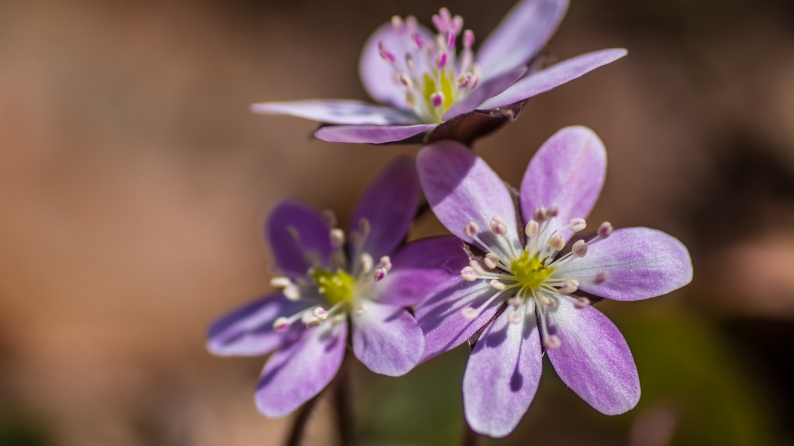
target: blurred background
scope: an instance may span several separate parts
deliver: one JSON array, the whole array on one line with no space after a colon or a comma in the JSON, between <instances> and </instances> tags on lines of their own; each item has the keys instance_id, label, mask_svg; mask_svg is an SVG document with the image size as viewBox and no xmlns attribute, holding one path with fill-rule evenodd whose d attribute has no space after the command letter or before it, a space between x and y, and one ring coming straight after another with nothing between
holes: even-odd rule
<instances>
[{"instance_id":1,"label":"blurred background","mask_svg":"<svg viewBox=\"0 0 794 446\"><path fill-rule=\"evenodd\" d=\"M419 147L380 147L334 144L310 139L315 124L295 118L254 115L248 111L250 102L310 98L367 98L357 76L358 54L368 34L394 14L415 14L425 25L441 5L462 16L481 41L511 7L515 0L479 2L386 1L118 0L5 0L0 3L0 446L277 445L284 440L291 418L270 420L257 413L251 396L265 358L217 359L203 349L205 327L216 316L269 290L268 255L259 231L267 208L286 196L336 211L343 222L369 179L396 154L414 154ZM598 305L621 328L636 358L644 391L637 409L616 418L599 415L565 387L548 366L533 405L514 435L489 445L794 445L794 3L785 0L575 0L549 49L556 61L605 47L628 47L630 56L530 101L517 122L480 141L475 148L504 179L518 186L527 162L543 141L564 125L584 124L603 138L611 157L605 189L591 218L620 226L652 226L676 235L690 248L696 269L693 284L671 295L642 302ZM389 379L355 367L356 430L362 445L454 445L463 430L460 384L467 353L463 348L422 365L403 379ZM329 402L323 400L311 419L306 445L336 443ZM412 238L445 232L428 214L416 224Z\"/></svg>"}]
</instances>

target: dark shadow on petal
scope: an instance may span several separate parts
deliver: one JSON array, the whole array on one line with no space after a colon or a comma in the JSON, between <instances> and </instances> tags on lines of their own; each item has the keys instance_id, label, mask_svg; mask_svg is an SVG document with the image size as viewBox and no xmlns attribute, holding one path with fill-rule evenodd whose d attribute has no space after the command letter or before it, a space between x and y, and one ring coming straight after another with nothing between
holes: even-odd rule
<instances>
[{"instance_id":1,"label":"dark shadow on petal","mask_svg":"<svg viewBox=\"0 0 794 446\"><path fill-rule=\"evenodd\" d=\"M510 380L510 389L514 392L518 392L522 388L524 379L523 380L523 375L519 372L518 364L516 364L515 368Z\"/></svg>"},{"instance_id":2,"label":"dark shadow on petal","mask_svg":"<svg viewBox=\"0 0 794 446\"><path fill-rule=\"evenodd\" d=\"M516 120L523 108L524 102L486 111L475 111L467 113L444 122L428 133L425 138L426 144L442 140L454 140L470 147L476 139L485 136L506 124Z\"/></svg>"},{"instance_id":3,"label":"dark shadow on petal","mask_svg":"<svg viewBox=\"0 0 794 446\"><path fill-rule=\"evenodd\" d=\"M494 332L489 333L484 339L485 346L491 348L496 348L505 342L507 338L509 323L503 327L499 330Z\"/></svg>"}]
</instances>

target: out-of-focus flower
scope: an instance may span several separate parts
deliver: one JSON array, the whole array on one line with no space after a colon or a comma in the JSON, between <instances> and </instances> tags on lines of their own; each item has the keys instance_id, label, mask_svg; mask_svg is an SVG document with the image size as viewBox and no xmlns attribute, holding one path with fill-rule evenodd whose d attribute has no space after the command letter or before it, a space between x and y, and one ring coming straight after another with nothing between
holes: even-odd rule
<instances>
[{"instance_id":1,"label":"out-of-focus flower","mask_svg":"<svg viewBox=\"0 0 794 446\"><path fill-rule=\"evenodd\" d=\"M352 346L356 357L374 372L392 376L404 375L420 360L424 346L423 335L414 318L405 308L414 305L434 288L457 272L468 260L460 254L460 241L453 237L428 238L401 246L417 211L421 192L413 161L407 158L398 158L381 173L358 202L347 237L330 213L321 214L298 203L285 200L272 211L266 225L266 235L274 255L277 268L282 275L273 279L272 284L283 291L259 299L220 318L209 329L208 350L219 355L261 355L276 350L264 368L255 395L257 408L268 417L278 417L289 413L320 392L334 377L341 364L347 344L348 326L352 323Z\"/></svg>"},{"instance_id":2,"label":"out-of-focus flower","mask_svg":"<svg viewBox=\"0 0 794 446\"><path fill-rule=\"evenodd\" d=\"M627 52L622 49L610 49L584 54L540 70L542 60L538 56L556 29L568 6L568 0L524 0L517 4L502 22L483 43L476 55L473 50L474 34L469 30L463 30L463 20L443 8L433 18L436 35L417 23L415 17L396 17L376 30L364 46L359 68L361 78L368 93L383 106L348 100L312 100L289 102L267 102L252 105L253 112L294 115L328 124L315 131L316 138L332 142L381 143L404 141L451 139L468 144L478 137L517 117L523 101L574 79L594 69L623 57Z\"/></svg>"},{"instance_id":3,"label":"out-of-focus flower","mask_svg":"<svg viewBox=\"0 0 794 446\"><path fill-rule=\"evenodd\" d=\"M465 416L473 430L498 438L511 433L527 410L537 389L541 373L542 344L561 379L591 406L605 414L620 414L634 407L640 396L639 380L632 355L620 331L601 313L590 305L593 298L633 301L666 294L691 282L692 275L691 259L685 246L672 236L649 228L614 229L605 221L590 235L583 235L587 217L602 188L606 167L606 150L596 134L584 127L567 127L551 137L531 160L520 187L521 216L516 214L512 195L497 175L467 147L452 141L438 142L421 150L417 158L421 184L436 216L455 235L470 245L471 264L416 307L416 316L425 334L424 360L448 350L479 334L466 367L463 384Z\"/></svg>"}]
</instances>

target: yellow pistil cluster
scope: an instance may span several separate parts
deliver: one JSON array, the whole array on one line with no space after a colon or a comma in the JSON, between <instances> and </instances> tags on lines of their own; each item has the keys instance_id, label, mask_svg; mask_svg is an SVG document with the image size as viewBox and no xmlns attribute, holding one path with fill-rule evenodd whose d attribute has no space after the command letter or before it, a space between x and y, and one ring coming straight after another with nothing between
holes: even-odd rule
<instances>
[{"instance_id":1,"label":"yellow pistil cluster","mask_svg":"<svg viewBox=\"0 0 794 446\"><path fill-rule=\"evenodd\" d=\"M540 258L538 254L531 256L529 250L525 249L519 256L511 261L511 269L517 281L522 288L526 288L532 291L537 291L545 281L547 281L553 274L554 268L546 265Z\"/></svg>"},{"instance_id":2,"label":"yellow pistil cluster","mask_svg":"<svg viewBox=\"0 0 794 446\"><path fill-rule=\"evenodd\" d=\"M353 289L356 283L354 278L344 270L340 269L334 272L318 268L311 271L311 275L318 286L318 290L332 305L336 305L342 302L352 302L354 298Z\"/></svg>"}]
</instances>

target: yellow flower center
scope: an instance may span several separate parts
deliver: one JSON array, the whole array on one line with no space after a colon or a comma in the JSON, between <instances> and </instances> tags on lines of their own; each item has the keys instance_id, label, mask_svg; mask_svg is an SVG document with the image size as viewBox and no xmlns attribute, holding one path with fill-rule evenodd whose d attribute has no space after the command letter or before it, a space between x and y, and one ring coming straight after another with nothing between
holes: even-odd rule
<instances>
[{"instance_id":1,"label":"yellow flower center","mask_svg":"<svg viewBox=\"0 0 794 446\"><path fill-rule=\"evenodd\" d=\"M343 270L339 269L336 273L319 268L314 270L311 274L318 286L318 290L322 295L326 297L331 304L335 305L341 302L352 302L354 297L353 289L356 282L354 278Z\"/></svg>"},{"instance_id":2,"label":"yellow flower center","mask_svg":"<svg viewBox=\"0 0 794 446\"><path fill-rule=\"evenodd\" d=\"M545 264L536 253L532 258L528 250L524 250L519 257L511 261L511 269L516 279L523 289L525 287L533 291L537 291L544 282L550 278L554 270L554 268L545 265Z\"/></svg>"}]
</instances>

